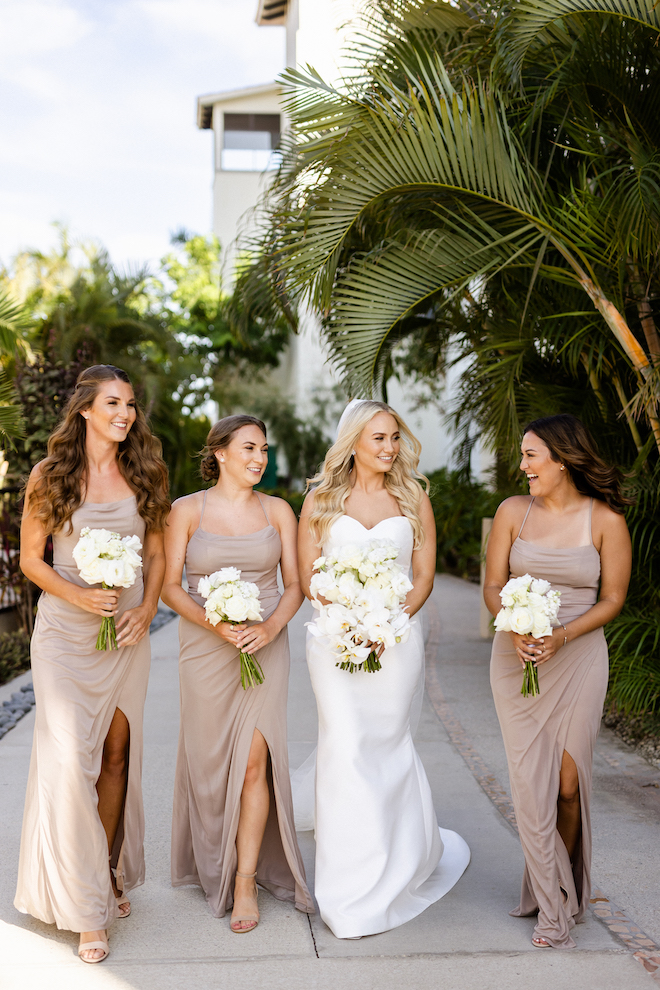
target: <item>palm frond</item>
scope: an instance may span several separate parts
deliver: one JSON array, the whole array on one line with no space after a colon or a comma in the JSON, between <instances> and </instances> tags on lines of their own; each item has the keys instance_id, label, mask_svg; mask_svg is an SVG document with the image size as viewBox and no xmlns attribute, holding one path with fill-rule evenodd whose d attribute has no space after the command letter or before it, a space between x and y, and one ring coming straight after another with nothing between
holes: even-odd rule
<instances>
[{"instance_id":1,"label":"palm frond","mask_svg":"<svg viewBox=\"0 0 660 990\"><path fill-rule=\"evenodd\" d=\"M579 33L586 15L608 15L639 24L660 33L660 8L655 0L520 0L511 11L504 9L500 27L500 55L512 77L519 78L523 62L532 49L541 49L560 38L569 49Z\"/></svg>"}]
</instances>

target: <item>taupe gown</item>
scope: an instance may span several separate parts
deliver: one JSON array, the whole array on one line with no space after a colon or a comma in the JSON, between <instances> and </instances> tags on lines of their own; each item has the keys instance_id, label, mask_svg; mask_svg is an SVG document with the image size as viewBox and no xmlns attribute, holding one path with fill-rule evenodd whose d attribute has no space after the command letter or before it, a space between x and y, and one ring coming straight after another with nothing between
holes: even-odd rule
<instances>
[{"instance_id":1,"label":"taupe gown","mask_svg":"<svg viewBox=\"0 0 660 990\"><path fill-rule=\"evenodd\" d=\"M136 645L103 652L95 649L102 618L56 597L45 593L41 594L31 645L31 663L36 702L36 718L24 816L15 907L20 911L73 932L104 930L119 915L109 874L107 838L98 814L96 784L100 774L104 742L117 707L126 715L130 728L130 750L126 801L112 856L119 889L125 893L144 882L144 820L141 783L143 711L150 665L149 636ZM53 568L70 582L87 588L71 555L83 527L108 529L124 536L135 534L144 542L145 524L138 512L134 495L119 501L99 504L85 503L72 515L72 534L58 533L53 538ZM134 586L121 591L117 619L127 610L140 605L144 594L141 570Z\"/></svg>"},{"instance_id":2,"label":"taupe gown","mask_svg":"<svg viewBox=\"0 0 660 990\"><path fill-rule=\"evenodd\" d=\"M245 690L241 687L238 650L210 631L181 617L179 626L180 654L181 723L175 782L172 840L172 885L196 884L202 886L213 915L221 918L232 906L237 857L235 845L240 809L240 801L254 730L261 731L270 753L268 774L270 810L257 868L257 882L279 899L293 901L299 910L313 914L314 908L306 884L303 864L296 840L288 765L286 716L289 667L288 634L286 628L256 655L265 675L264 684ZM199 526L189 541L186 557L186 572L191 598L202 606L204 601L197 593L198 579L228 565L241 569L241 578L259 585L264 620L274 612L280 597L276 580L282 545L277 530L269 524L257 532L239 536L223 536L202 529L206 492Z\"/></svg>"},{"instance_id":3,"label":"taupe gown","mask_svg":"<svg viewBox=\"0 0 660 990\"><path fill-rule=\"evenodd\" d=\"M508 633L496 632L491 659L491 684L507 755L513 801L525 859L520 906L510 913L515 916L539 915L534 934L558 948L575 947L569 930L582 919L590 899L591 837L590 806L594 741L598 735L608 680L608 650L602 627L575 639L538 667L540 696L524 698L521 694L522 668ZM600 573L600 556L593 544L558 550L535 545L520 538L534 501L532 497L518 536L510 549L510 577L529 575L547 580L561 593L560 621L566 624L580 616L597 602ZM578 769L581 813L581 834L573 865L556 827L560 772L564 750L570 754ZM589 511L589 533L591 529L592 500Z\"/></svg>"}]
</instances>

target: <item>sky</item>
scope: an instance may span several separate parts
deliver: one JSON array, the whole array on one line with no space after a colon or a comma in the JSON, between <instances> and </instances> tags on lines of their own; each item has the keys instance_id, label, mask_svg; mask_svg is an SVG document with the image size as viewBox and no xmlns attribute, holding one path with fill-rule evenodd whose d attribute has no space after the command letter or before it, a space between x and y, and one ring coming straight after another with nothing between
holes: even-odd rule
<instances>
[{"instance_id":1,"label":"sky","mask_svg":"<svg viewBox=\"0 0 660 990\"><path fill-rule=\"evenodd\" d=\"M7 265L17 252L28 247L46 251L57 242L53 222L66 223L74 240L95 240L105 245L116 264L156 262L169 250L170 234L183 227L196 233L210 233L212 221L213 132L196 128L196 96L271 82L284 66L284 29L254 24L257 0L0 0L0 264Z\"/></svg>"}]
</instances>

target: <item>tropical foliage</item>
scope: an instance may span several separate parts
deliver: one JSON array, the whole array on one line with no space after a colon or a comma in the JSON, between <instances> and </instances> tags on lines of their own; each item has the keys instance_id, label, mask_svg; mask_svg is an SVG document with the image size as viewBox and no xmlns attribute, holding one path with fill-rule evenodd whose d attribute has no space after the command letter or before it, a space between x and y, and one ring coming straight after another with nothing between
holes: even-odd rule
<instances>
[{"instance_id":1,"label":"tropical foliage","mask_svg":"<svg viewBox=\"0 0 660 990\"><path fill-rule=\"evenodd\" d=\"M466 441L476 430L498 453L500 466L514 468L521 429L530 418L559 411L574 412L593 429L605 454L629 471L641 501L630 517L637 555L629 608L611 631L615 692L626 705L656 704L659 692L643 687L660 675L657 583L647 577L658 565L658 540L645 544L657 508L660 377L660 338L656 324L660 287L660 11L654 0L503 0L495 2L379 0L350 52L351 66L342 85L330 85L313 70L289 70L284 77L294 138L266 205L271 217L259 260L245 279L267 276L273 297L291 320L301 303L317 311L336 364L352 394L377 394L399 367L422 379L441 374L448 364L460 362L461 380L455 417Z\"/></svg>"}]
</instances>

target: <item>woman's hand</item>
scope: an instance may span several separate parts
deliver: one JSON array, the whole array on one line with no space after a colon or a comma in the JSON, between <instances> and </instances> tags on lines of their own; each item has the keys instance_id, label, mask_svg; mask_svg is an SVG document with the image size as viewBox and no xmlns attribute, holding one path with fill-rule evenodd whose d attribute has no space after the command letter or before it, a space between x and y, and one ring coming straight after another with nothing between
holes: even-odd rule
<instances>
[{"instance_id":1,"label":"woman's hand","mask_svg":"<svg viewBox=\"0 0 660 990\"><path fill-rule=\"evenodd\" d=\"M528 634L519 634L511 632L510 634L517 654L523 668L527 662L532 661L537 662L543 650L543 640L538 640Z\"/></svg>"},{"instance_id":2,"label":"woman's hand","mask_svg":"<svg viewBox=\"0 0 660 990\"><path fill-rule=\"evenodd\" d=\"M523 667L527 661L533 661L536 665L544 663L551 659L564 644L566 633L564 627L555 628L551 635L536 639L530 635L521 635L514 633L510 634L514 643L514 647Z\"/></svg>"},{"instance_id":3,"label":"woman's hand","mask_svg":"<svg viewBox=\"0 0 660 990\"><path fill-rule=\"evenodd\" d=\"M76 586L77 590L74 595L73 603L85 611L105 617L115 616L117 610L119 597L122 589L118 588L106 589L80 588Z\"/></svg>"},{"instance_id":4,"label":"woman's hand","mask_svg":"<svg viewBox=\"0 0 660 990\"><path fill-rule=\"evenodd\" d=\"M147 607L142 605L126 611L116 625L117 633L117 642L119 647L136 645L148 634L150 625L155 613L153 609Z\"/></svg>"},{"instance_id":5,"label":"woman's hand","mask_svg":"<svg viewBox=\"0 0 660 990\"><path fill-rule=\"evenodd\" d=\"M237 645L242 652L252 654L269 644L278 634L280 630L275 627L269 620L247 627L243 627L243 631L239 634Z\"/></svg>"},{"instance_id":6,"label":"woman's hand","mask_svg":"<svg viewBox=\"0 0 660 990\"><path fill-rule=\"evenodd\" d=\"M234 624L227 622L221 622L213 626L207 620L206 624L209 629L214 632L217 636L238 649L242 649L239 643L239 638L242 632L248 627L244 624Z\"/></svg>"}]
</instances>

